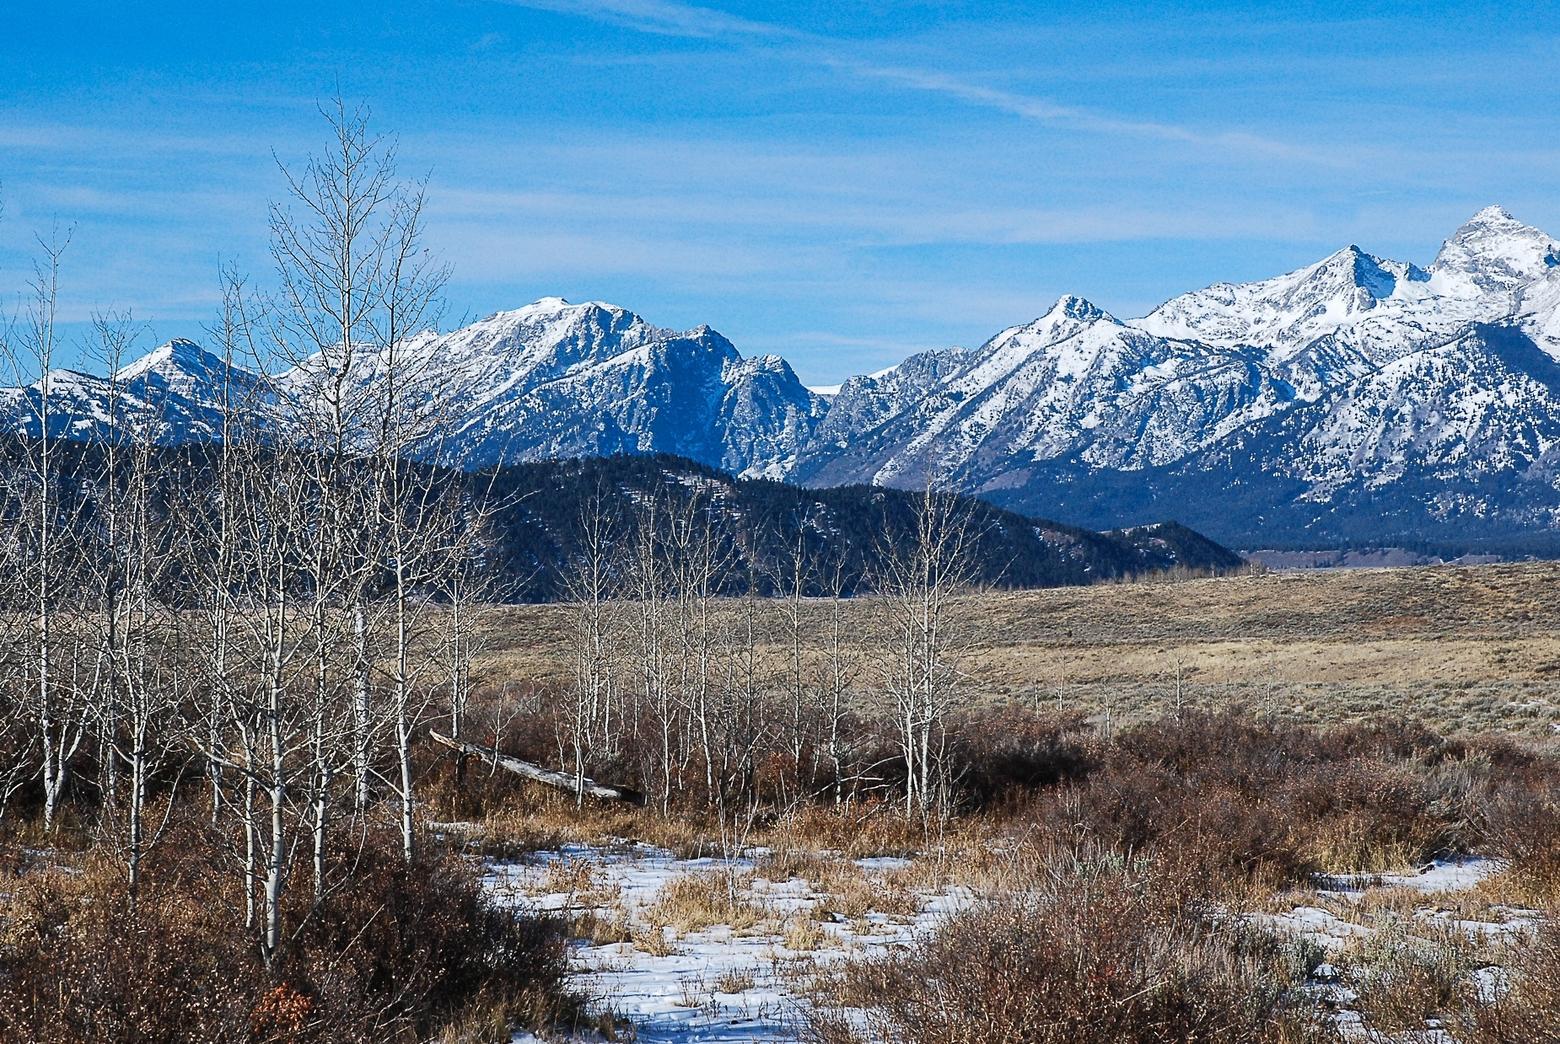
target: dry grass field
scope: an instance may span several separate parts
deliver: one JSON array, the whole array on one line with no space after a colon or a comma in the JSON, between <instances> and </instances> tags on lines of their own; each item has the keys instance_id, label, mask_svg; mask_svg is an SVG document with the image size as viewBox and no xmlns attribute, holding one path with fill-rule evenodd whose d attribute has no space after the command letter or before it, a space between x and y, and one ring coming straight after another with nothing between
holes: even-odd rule
<instances>
[{"instance_id":1,"label":"dry grass field","mask_svg":"<svg viewBox=\"0 0 1560 1044\"><path fill-rule=\"evenodd\" d=\"M1550 734L1560 722L1560 562L1457 567L1420 567L1253 575L973 595L962 603L969 648L962 661L972 687L985 697L1083 710L1121 722L1174 709L1178 688L1183 706L1214 708L1238 704L1307 721L1336 722L1384 714L1409 716L1441 729ZM567 608L556 606L523 606L494 610L486 628L490 644L478 671L490 683L563 680L569 669ZM863 598L846 608L864 661L870 661L876 606ZM814 603L806 610L821 617L826 606ZM870 690L870 666L864 670L863 688Z\"/></svg>"}]
</instances>

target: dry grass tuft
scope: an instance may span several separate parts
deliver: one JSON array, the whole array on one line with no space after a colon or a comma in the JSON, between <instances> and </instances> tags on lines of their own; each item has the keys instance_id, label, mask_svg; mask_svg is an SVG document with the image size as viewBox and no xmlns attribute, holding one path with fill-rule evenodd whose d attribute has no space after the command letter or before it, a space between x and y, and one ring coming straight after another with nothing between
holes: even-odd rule
<instances>
[{"instance_id":1,"label":"dry grass tuft","mask_svg":"<svg viewBox=\"0 0 1560 1044\"><path fill-rule=\"evenodd\" d=\"M634 928L631 932L630 941L635 948L653 957L667 957L675 955L678 951L672 939L672 933L668 925L651 918L645 925Z\"/></svg>"},{"instance_id":2,"label":"dry grass tuft","mask_svg":"<svg viewBox=\"0 0 1560 1044\"><path fill-rule=\"evenodd\" d=\"M816 918L799 912L786 920L781 937L784 946L789 950L799 953L811 952L823 948L834 941L834 937L822 927Z\"/></svg>"},{"instance_id":3,"label":"dry grass tuft","mask_svg":"<svg viewBox=\"0 0 1560 1044\"><path fill-rule=\"evenodd\" d=\"M714 985L717 992L727 994L739 994L751 989L756 985L756 979L752 972L745 969L732 969L723 973L716 978Z\"/></svg>"},{"instance_id":4,"label":"dry grass tuft","mask_svg":"<svg viewBox=\"0 0 1560 1044\"><path fill-rule=\"evenodd\" d=\"M761 906L742 895L742 878L719 872L709 872L675 878L662 887L655 901L644 913L651 923L664 924L684 934L717 926L726 926L738 932L753 928L767 919L767 913Z\"/></svg>"}]
</instances>

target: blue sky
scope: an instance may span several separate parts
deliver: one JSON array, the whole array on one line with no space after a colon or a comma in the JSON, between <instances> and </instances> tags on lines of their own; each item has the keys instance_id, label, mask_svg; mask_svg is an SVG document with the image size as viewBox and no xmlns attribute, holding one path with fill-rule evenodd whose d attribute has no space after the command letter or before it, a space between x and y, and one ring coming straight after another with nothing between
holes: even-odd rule
<instances>
[{"instance_id":1,"label":"blue sky","mask_svg":"<svg viewBox=\"0 0 1560 1044\"><path fill-rule=\"evenodd\" d=\"M66 317L79 323L97 309L129 309L147 327L142 344L198 332L215 307L218 264L229 261L266 280L265 208L282 188L271 154L295 162L324 139L315 103L335 91L372 105L378 127L399 136L402 172L430 176L430 241L454 267L449 316L475 317L551 294L618 302L665 326L715 325L747 353L780 352L814 384L878 368L922 347L976 343L1074 291L1125 317L1195 285L1278 274L1349 244L1424 264L1458 223L1491 201L1559 233L1560 19L1549 5L1339 3L1125 4L821 2L684 4L673 0L434 0L112 3L58 1L12 5L0 42L0 286L12 311L38 234L73 226L64 279Z\"/></svg>"}]
</instances>

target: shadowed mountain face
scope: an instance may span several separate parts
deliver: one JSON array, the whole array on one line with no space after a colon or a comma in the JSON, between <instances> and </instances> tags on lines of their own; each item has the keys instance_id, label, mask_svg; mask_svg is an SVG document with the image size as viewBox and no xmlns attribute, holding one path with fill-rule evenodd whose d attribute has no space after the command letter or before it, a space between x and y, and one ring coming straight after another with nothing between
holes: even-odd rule
<instances>
[{"instance_id":1,"label":"shadowed mountain face","mask_svg":"<svg viewBox=\"0 0 1560 1044\"><path fill-rule=\"evenodd\" d=\"M1494 206L1455 231L1427 267L1376 257L1353 245L1296 272L1248 284L1219 284L1173 298L1140 319L1122 320L1080 297L1065 296L1040 318L1003 331L979 348L928 350L880 373L849 379L830 395L808 390L778 356L747 358L708 326L681 333L662 329L619 307L548 298L447 334L423 334L402 347L399 365L438 377L438 403L449 433L435 455L471 468L573 456L670 453L749 477L783 478L808 485L949 486L1025 511L1108 527L1172 516L1195 521L1229 543L1258 544L1542 536L1560 519L1560 486L1553 463L1560 427L1554 370L1560 354L1560 245ZM235 390L260 422L273 425L317 395L309 365L269 378L230 369L189 342L174 342L110 379L60 372L44 383L6 392L14 430L36 432L46 411L50 433L79 439L101 434L126 407L162 442L220 438L221 402ZM349 382L364 390L384 375L382 358L365 360Z\"/></svg>"}]
</instances>

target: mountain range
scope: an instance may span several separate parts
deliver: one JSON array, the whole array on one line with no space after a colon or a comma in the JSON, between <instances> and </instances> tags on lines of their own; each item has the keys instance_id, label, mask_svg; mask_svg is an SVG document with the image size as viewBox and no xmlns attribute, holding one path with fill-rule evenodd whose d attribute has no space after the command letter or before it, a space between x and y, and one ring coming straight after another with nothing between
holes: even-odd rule
<instances>
[{"instance_id":1,"label":"mountain range","mask_svg":"<svg viewBox=\"0 0 1560 1044\"><path fill-rule=\"evenodd\" d=\"M937 482L1017 511L1103 530L1171 516L1236 547L1403 543L1523 550L1550 542L1560 522L1560 250L1554 238L1490 206L1454 232L1428 266L1376 257L1352 245L1300 270L1254 283L1222 283L1175 297L1140 318L1122 320L1083 298L1065 295L1036 320L1001 331L977 349L933 349L825 392L808 389L778 355L744 358L730 341L705 325L685 332L663 329L620 307L547 298L448 333L420 335L402 353L442 377L451 433L442 452L468 466L619 454L671 453L742 476L781 479L816 487L858 484L914 488ZM120 372L118 381L63 371L50 378L50 433L85 437L105 424L110 394L157 407L159 441L209 440L219 433L222 362L187 340L165 345ZM309 393L296 372L235 375L262 406ZM36 384L0 396L16 430L37 432L42 387Z\"/></svg>"}]
</instances>

